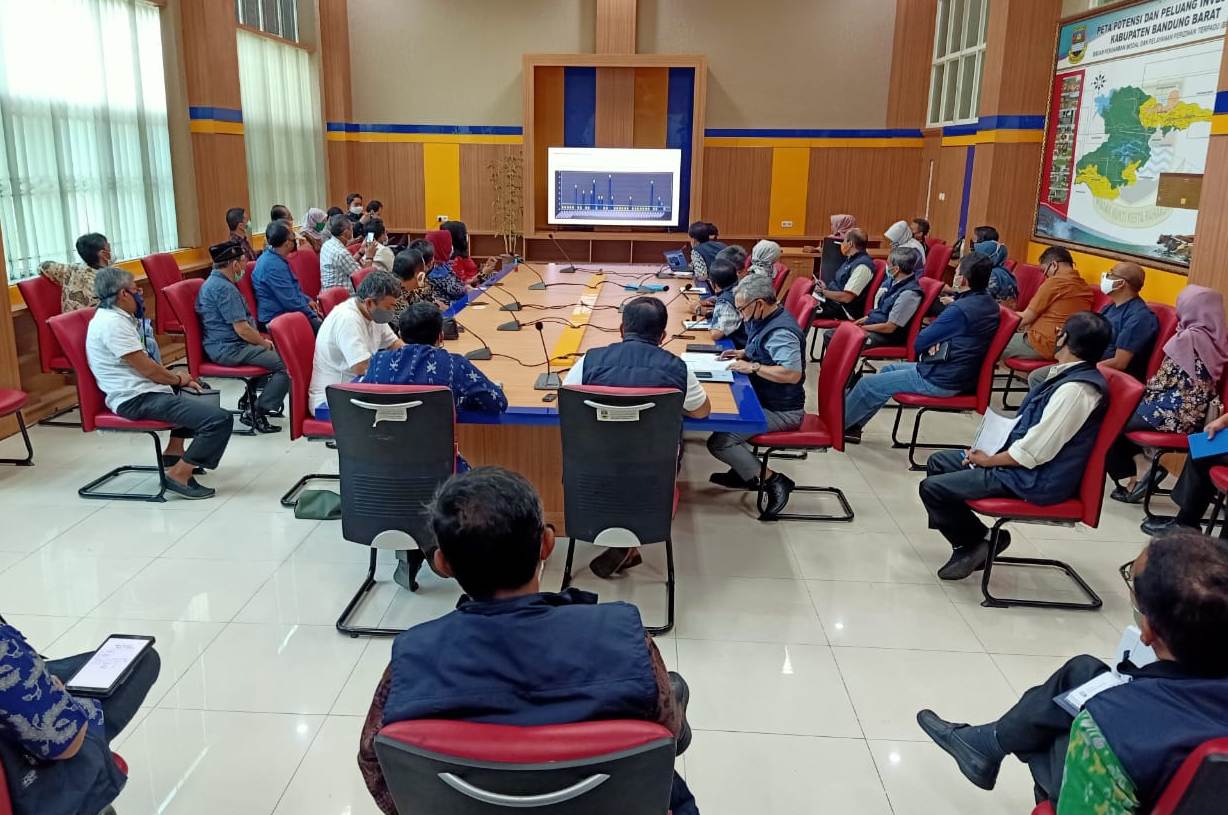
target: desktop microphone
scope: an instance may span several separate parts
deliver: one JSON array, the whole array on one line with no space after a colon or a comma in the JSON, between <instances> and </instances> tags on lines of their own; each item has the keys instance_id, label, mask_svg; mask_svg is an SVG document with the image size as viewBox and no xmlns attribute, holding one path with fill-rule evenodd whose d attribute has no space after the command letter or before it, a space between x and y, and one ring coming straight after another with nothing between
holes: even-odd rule
<instances>
[{"instance_id":1,"label":"desktop microphone","mask_svg":"<svg viewBox=\"0 0 1228 815\"><path fill-rule=\"evenodd\" d=\"M546 373L539 375L534 385L534 390L548 390L546 391L558 390L562 387L558 374L551 372L551 358L544 339L544 326L541 320L534 324L539 333L545 357L545 362L547 369Z\"/></svg>"},{"instance_id":2,"label":"desktop microphone","mask_svg":"<svg viewBox=\"0 0 1228 815\"><path fill-rule=\"evenodd\" d=\"M492 359L492 350L485 340L470 329L466 328L464 329L481 343L482 347L465 353L464 356L467 360L488 360ZM458 328L461 325L457 322Z\"/></svg>"},{"instance_id":3,"label":"desktop microphone","mask_svg":"<svg viewBox=\"0 0 1228 815\"><path fill-rule=\"evenodd\" d=\"M487 287L483 287L482 290L485 293L490 295L492 300L501 304L499 310L503 311L514 312L522 310L522 304L513 296L509 295L511 298L510 302L506 302L495 297L493 291Z\"/></svg>"},{"instance_id":4,"label":"desktop microphone","mask_svg":"<svg viewBox=\"0 0 1228 815\"><path fill-rule=\"evenodd\" d=\"M534 275L540 281L527 286L528 290L539 291L546 290L548 286L541 274L532 266L526 262L520 256L515 257L517 267L524 267Z\"/></svg>"},{"instance_id":5,"label":"desktop microphone","mask_svg":"<svg viewBox=\"0 0 1228 815\"><path fill-rule=\"evenodd\" d=\"M548 236L563 255L566 260L568 265L558 270L560 274L573 274L577 272L577 268L575 267L566 251L556 238L552 231Z\"/></svg>"}]
</instances>

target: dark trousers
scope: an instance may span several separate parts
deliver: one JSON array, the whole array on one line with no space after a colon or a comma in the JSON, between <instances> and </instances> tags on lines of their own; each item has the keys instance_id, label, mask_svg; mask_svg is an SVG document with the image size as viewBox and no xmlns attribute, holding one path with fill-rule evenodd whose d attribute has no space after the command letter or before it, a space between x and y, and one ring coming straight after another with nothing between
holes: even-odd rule
<instances>
[{"instance_id":1,"label":"dark trousers","mask_svg":"<svg viewBox=\"0 0 1228 815\"><path fill-rule=\"evenodd\" d=\"M129 676L110 697L96 700L103 708L106 740L112 742L134 717L158 677L160 670L160 657L152 647L140 659ZM46 661L48 672L65 683L93 656L91 652L62 659Z\"/></svg>"},{"instance_id":2,"label":"dark trousers","mask_svg":"<svg viewBox=\"0 0 1228 815\"><path fill-rule=\"evenodd\" d=\"M257 401L257 409L263 413L273 412L283 407L290 385L290 381L282 360L277 351L248 344L241 347L237 345L209 353L210 358L218 364L231 366L252 365L269 370L270 374L259 381L256 386L263 390Z\"/></svg>"},{"instance_id":3,"label":"dark trousers","mask_svg":"<svg viewBox=\"0 0 1228 815\"><path fill-rule=\"evenodd\" d=\"M826 299L816 307L814 315L817 318L847 321L857 319L854 312L847 310L851 308L851 304L842 304L830 299Z\"/></svg>"},{"instance_id":4,"label":"dark trousers","mask_svg":"<svg viewBox=\"0 0 1228 815\"><path fill-rule=\"evenodd\" d=\"M1025 692L1019 701L996 722L995 731L1000 747L1028 765L1036 785L1038 802L1046 798L1056 804L1061 787L1072 717L1054 702L1053 698L1080 686L1110 668L1095 657L1083 655L1072 658L1045 682Z\"/></svg>"},{"instance_id":5,"label":"dark trousers","mask_svg":"<svg viewBox=\"0 0 1228 815\"><path fill-rule=\"evenodd\" d=\"M127 419L164 421L175 426L171 433L172 437L194 439L182 458L190 464L208 469L216 469L231 437L233 417L230 412L195 398L169 393L145 393L128 400L119 405L116 413Z\"/></svg>"},{"instance_id":6,"label":"dark trousers","mask_svg":"<svg viewBox=\"0 0 1228 815\"><path fill-rule=\"evenodd\" d=\"M1014 493L999 480L993 468L969 468L962 463L965 454L964 450L942 450L931 455L927 463L927 477L918 484L920 497L928 514L929 528L938 530L956 548L975 545L985 540L989 530L967 505L966 500L994 497L1015 497Z\"/></svg>"},{"instance_id":7,"label":"dark trousers","mask_svg":"<svg viewBox=\"0 0 1228 815\"><path fill-rule=\"evenodd\" d=\"M1217 491L1210 478L1210 469L1215 466L1228 466L1228 454L1200 459L1189 458L1173 490L1172 497L1179 507L1177 522L1190 527L1200 527L1204 516Z\"/></svg>"},{"instance_id":8,"label":"dark trousers","mask_svg":"<svg viewBox=\"0 0 1228 815\"><path fill-rule=\"evenodd\" d=\"M1110 448L1106 458L1106 467L1108 475L1115 481L1120 482L1136 475L1135 456L1142 452L1141 448L1125 437L1126 432L1149 431L1154 429L1146 420L1137 414L1133 414L1127 423L1121 434Z\"/></svg>"}]
</instances>

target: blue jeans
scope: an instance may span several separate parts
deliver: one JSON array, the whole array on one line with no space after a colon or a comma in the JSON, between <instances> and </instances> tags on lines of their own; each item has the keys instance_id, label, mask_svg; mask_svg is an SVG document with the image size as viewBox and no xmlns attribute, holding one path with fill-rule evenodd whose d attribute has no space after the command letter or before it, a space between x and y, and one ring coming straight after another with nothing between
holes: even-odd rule
<instances>
[{"instance_id":1,"label":"blue jeans","mask_svg":"<svg viewBox=\"0 0 1228 815\"><path fill-rule=\"evenodd\" d=\"M864 376L846 397L845 410L845 429L860 428L867 422L897 393L916 393L929 396L946 397L957 395L958 391L934 386L918 374L916 363L891 363L875 374Z\"/></svg>"}]
</instances>

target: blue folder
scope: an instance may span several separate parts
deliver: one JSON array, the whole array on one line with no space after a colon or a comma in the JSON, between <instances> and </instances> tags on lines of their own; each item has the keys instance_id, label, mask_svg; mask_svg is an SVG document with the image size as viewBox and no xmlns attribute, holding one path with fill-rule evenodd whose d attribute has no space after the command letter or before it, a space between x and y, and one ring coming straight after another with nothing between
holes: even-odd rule
<instances>
[{"instance_id":1,"label":"blue folder","mask_svg":"<svg viewBox=\"0 0 1228 815\"><path fill-rule=\"evenodd\" d=\"M1228 454L1228 430L1218 431L1213 439L1209 439L1205 432L1190 434L1188 440L1191 458L1200 459L1224 454Z\"/></svg>"}]
</instances>

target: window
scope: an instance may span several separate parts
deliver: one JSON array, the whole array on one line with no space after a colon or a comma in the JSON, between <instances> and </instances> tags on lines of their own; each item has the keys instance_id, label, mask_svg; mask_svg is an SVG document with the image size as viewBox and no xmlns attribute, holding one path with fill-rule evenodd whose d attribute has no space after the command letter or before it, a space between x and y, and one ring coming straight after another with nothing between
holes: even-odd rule
<instances>
[{"instance_id":1,"label":"window","mask_svg":"<svg viewBox=\"0 0 1228 815\"><path fill-rule=\"evenodd\" d=\"M928 125L932 127L954 124L975 122L978 117L979 99L986 39L989 0L939 0L936 18L934 53L928 111Z\"/></svg>"},{"instance_id":2,"label":"window","mask_svg":"<svg viewBox=\"0 0 1228 815\"><path fill-rule=\"evenodd\" d=\"M109 238L115 258L133 258L178 247L159 10L138 0L0 0L0 38L0 220L10 281L35 275L41 261L79 262L74 242L81 233L101 232Z\"/></svg>"},{"instance_id":3,"label":"window","mask_svg":"<svg viewBox=\"0 0 1228 815\"><path fill-rule=\"evenodd\" d=\"M242 25L257 29L292 42L298 42L297 0L236 0L236 6L238 22Z\"/></svg>"}]
</instances>

